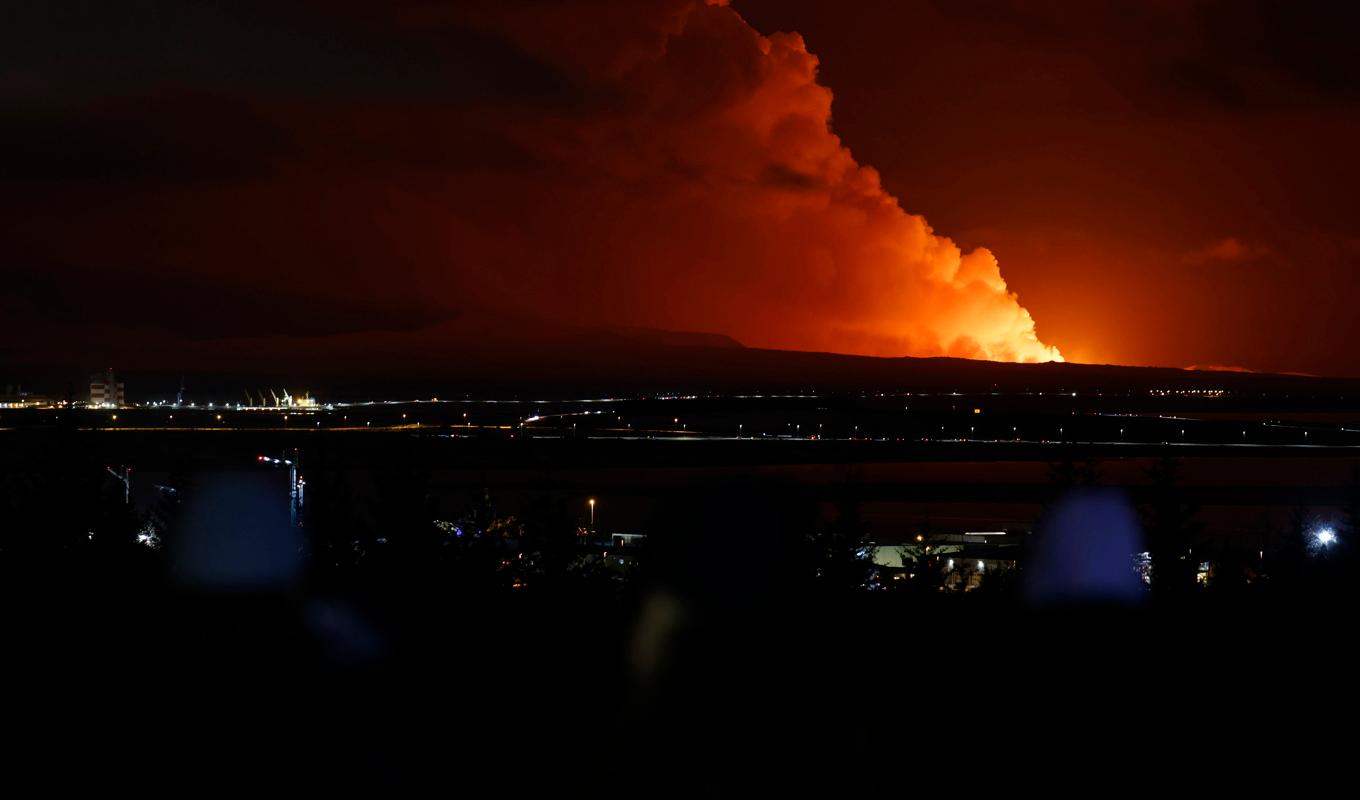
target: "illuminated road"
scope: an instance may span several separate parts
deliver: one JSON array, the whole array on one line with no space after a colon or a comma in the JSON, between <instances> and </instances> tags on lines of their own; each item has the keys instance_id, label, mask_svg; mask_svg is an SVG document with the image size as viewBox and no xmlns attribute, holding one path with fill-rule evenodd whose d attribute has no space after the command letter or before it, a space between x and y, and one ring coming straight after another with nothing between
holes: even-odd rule
<instances>
[{"instance_id":1,"label":"illuminated road","mask_svg":"<svg viewBox=\"0 0 1360 800\"><path fill-rule=\"evenodd\" d=\"M1142 393L866 393L857 395L781 394L675 394L567 399L440 398L321 403L313 406L249 406L215 403L180 405L163 402L114 409L56 408L8 409L0 413L6 435L29 424L41 427L69 421L75 430L106 433L233 432L271 434L400 434L457 439L589 440L760 443L859 446L885 445L977 451L982 459L1026 448L1046 452L1064 447L1102 450L1115 456L1158 448L1184 452L1301 453L1355 452L1360 449L1360 407L1355 400L1251 396L1235 398L1216 391L1171 392L1156 390Z\"/></svg>"}]
</instances>

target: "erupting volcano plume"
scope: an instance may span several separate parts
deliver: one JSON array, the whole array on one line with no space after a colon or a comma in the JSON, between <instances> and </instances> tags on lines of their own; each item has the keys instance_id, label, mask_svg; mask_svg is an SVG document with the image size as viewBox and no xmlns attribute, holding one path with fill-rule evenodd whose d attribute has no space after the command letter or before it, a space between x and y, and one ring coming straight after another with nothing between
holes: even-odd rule
<instances>
[{"instance_id":1,"label":"erupting volcano plume","mask_svg":"<svg viewBox=\"0 0 1360 800\"><path fill-rule=\"evenodd\" d=\"M831 130L832 91L817 81L818 61L797 33L760 34L731 7L697 0L529 2L373 9L341 5L327 35L346 46L292 49L275 59L268 40L230 43L229 56L252 59L247 66L161 46L218 30L216 19L178 11L176 34L117 55L127 66L110 76L62 72L73 105L47 114L19 159L34 177L31 199L0 223L22 279L0 292L0 308L47 310L20 322L76 354L114 340L137 352L242 336L295 338L379 333L456 338L448 319L532 319L589 326L630 326L726 334L752 346L879 355L950 356L1019 361L1059 360L985 248L966 253L901 207ZM142 340L108 336L101 312L115 294L124 320L136 320ZM294 23L271 12L251 30ZM488 331L468 323L479 346Z\"/></svg>"},{"instance_id":2,"label":"erupting volcano plume","mask_svg":"<svg viewBox=\"0 0 1360 800\"><path fill-rule=\"evenodd\" d=\"M543 308L566 296L590 319L724 332L752 345L883 355L945 355L1016 361L1062 360L1057 349L1039 340L1034 321L1002 278L996 258L984 248L966 254L884 191L875 169L858 164L830 127L832 91L817 82L817 60L797 33L760 34L722 3L672 2L660 8L608 3L592 8L593 24L582 25L579 11L537 6L511 14L493 12L482 20L513 36L526 50L547 57L593 100L590 113L537 116L504 126L512 140L557 179L545 188L536 169L531 182L510 179L515 205L528 204L528 241L545 252L556 280L525 274L523 280L539 284ZM563 29L600 31L596 36L563 38Z\"/></svg>"}]
</instances>

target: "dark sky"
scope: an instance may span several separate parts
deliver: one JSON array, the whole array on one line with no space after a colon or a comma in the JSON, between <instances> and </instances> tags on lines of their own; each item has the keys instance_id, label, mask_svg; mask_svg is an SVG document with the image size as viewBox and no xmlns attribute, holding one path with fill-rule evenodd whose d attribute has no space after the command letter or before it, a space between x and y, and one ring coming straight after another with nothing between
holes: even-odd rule
<instances>
[{"instance_id":1,"label":"dark sky","mask_svg":"<svg viewBox=\"0 0 1360 800\"><path fill-rule=\"evenodd\" d=\"M10 322L0 357L14 362L161 366L260 347L319 347L378 359L383 346L436 339L471 345L524 333L526 324L621 325L726 333L750 345L863 353L1069 360L1360 374L1357 200L1360 78L1355 15L1298 3L896 3L735 0L731 9L687 0L564 2L283 4L38 3L15 7L0 32L0 310Z\"/></svg>"}]
</instances>

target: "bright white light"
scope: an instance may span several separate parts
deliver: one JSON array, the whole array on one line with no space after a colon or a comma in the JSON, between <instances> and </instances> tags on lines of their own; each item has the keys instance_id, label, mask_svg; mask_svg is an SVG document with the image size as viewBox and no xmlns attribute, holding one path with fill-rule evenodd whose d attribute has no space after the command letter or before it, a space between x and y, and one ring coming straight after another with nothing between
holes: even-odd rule
<instances>
[{"instance_id":1,"label":"bright white light","mask_svg":"<svg viewBox=\"0 0 1360 800\"><path fill-rule=\"evenodd\" d=\"M1336 536L1333 530L1329 529L1321 529L1316 534L1316 538L1319 544L1326 546L1331 544L1336 540Z\"/></svg>"}]
</instances>

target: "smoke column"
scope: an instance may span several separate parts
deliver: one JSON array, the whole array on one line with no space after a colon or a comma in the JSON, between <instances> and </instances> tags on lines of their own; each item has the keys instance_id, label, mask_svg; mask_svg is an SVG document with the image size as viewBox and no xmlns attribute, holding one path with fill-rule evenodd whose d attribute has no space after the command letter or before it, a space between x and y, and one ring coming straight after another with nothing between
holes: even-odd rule
<instances>
[{"instance_id":1,"label":"smoke column","mask_svg":"<svg viewBox=\"0 0 1360 800\"><path fill-rule=\"evenodd\" d=\"M993 254L984 248L965 253L885 192L875 169L859 164L831 128L832 91L817 82L818 61L797 33L759 34L725 3L673 2L659 4L599 3L569 9L539 3L484 14L480 22L509 34L526 50L553 63L584 89L586 110L502 122L507 137L541 164L556 178L548 189L526 180L513 191L520 208L533 208L533 220L518 232L546 252L551 273L566 279L525 275L514 283L545 306L569 297L581 318L728 333L750 345L882 355L953 356L1014 361L1062 360L1057 349L1040 341L1032 317L1008 288ZM591 30L591 36L562 36L563 30Z\"/></svg>"},{"instance_id":2,"label":"smoke column","mask_svg":"<svg viewBox=\"0 0 1360 800\"><path fill-rule=\"evenodd\" d=\"M21 352L83 359L121 341L132 354L178 363L247 334L298 346L349 334L374 344L390 334L468 350L515 337L519 320L724 333L752 346L893 356L948 356L1021 361L1058 360L985 248L966 253L901 206L831 130L832 92L817 81L818 61L797 33L760 34L732 8L690 0L509 0L503 3L336 5L327 19L335 45L297 51L307 40L288 12L258 12L219 62L157 39L118 57L129 60L126 85L89 75L69 87L80 103L49 120L58 135L30 138L28 197L1 220L8 260L23 272L0 289L0 308L20 316L14 327L33 332ZM216 36L217 24L190 16L173 41ZM110 337L101 315L109 297L118 297L120 335Z\"/></svg>"}]
</instances>

